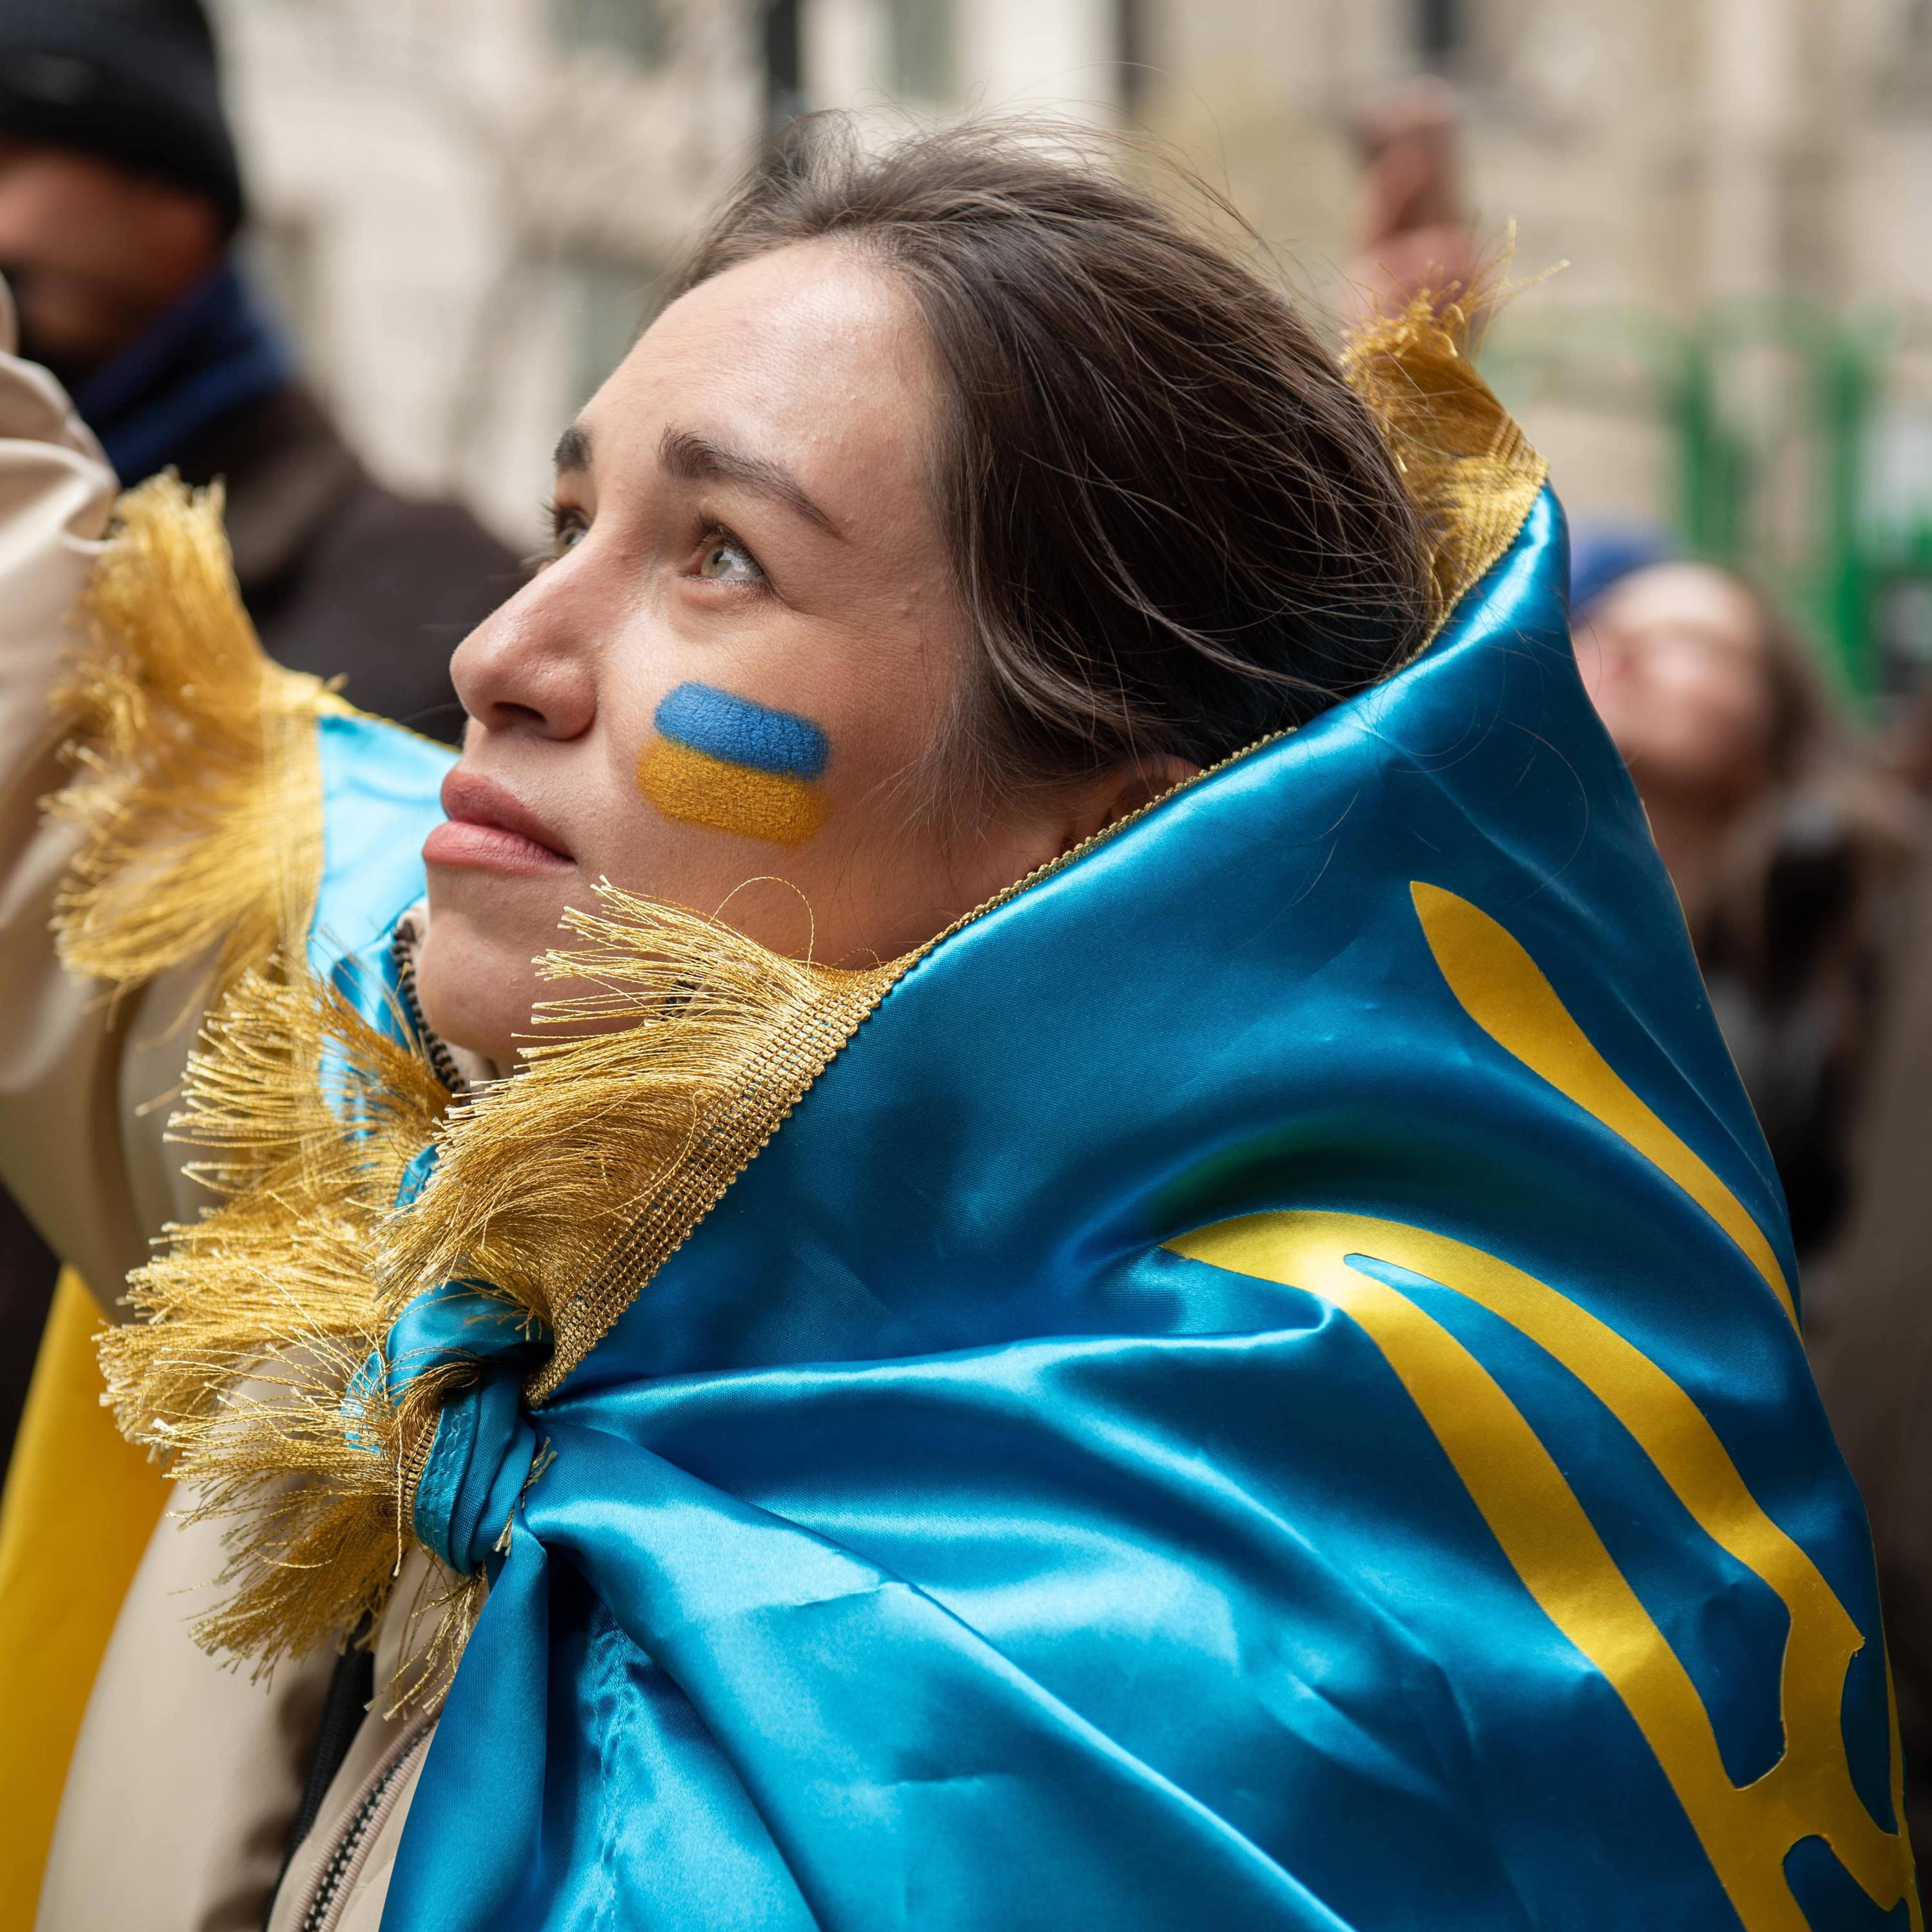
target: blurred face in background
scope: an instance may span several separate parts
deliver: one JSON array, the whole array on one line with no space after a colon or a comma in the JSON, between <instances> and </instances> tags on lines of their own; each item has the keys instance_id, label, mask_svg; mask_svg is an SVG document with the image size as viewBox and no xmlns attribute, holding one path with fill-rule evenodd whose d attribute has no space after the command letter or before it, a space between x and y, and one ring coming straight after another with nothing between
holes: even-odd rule
<instances>
[{"instance_id":1,"label":"blurred face in background","mask_svg":"<svg viewBox=\"0 0 1932 1932\"><path fill-rule=\"evenodd\" d=\"M1639 572L1621 580L1580 614L1574 629L1579 662L1598 711L1646 800L1669 800L1721 814L1748 802L1770 782L1774 710L1763 620L1752 594L1725 572L1701 564L1670 562Z\"/></svg>"},{"instance_id":2,"label":"blurred face in background","mask_svg":"<svg viewBox=\"0 0 1932 1932\"><path fill-rule=\"evenodd\" d=\"M178 298L219 263L224 245L220 216L207 198L74 150L0 138L0 271L11 287L20 322L22 353L50 368L71 388L134 343Z\"/></svg>"}]
</instances>

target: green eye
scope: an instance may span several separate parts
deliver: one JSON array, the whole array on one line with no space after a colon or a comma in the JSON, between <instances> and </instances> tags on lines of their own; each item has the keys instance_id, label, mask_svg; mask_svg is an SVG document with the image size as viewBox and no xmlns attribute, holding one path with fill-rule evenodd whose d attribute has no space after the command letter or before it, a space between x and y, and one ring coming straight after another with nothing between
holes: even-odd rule
<instances>
[{"instance_id":1,"label":"green eye","mask_svg":"<svg viewBox=\"0 0 1932 1932\"><path fill-rule=\"evenodd\" d=\"M708 580L740 583L762 581L764 573L743 545L728 535L718 532L706 540L700 554L698 574Z\"/></svg>"},{"instance_id":2,"label":"green eye","mask_svg":"<svg viewBox=\"0 0 1932 1932\"><path fill-rule=\"evenodd\" d=\"M552 556L557 557L574 548L588 533L588 524L574 512L554 511L552 518Z\"/></svg>"}]
</instances>

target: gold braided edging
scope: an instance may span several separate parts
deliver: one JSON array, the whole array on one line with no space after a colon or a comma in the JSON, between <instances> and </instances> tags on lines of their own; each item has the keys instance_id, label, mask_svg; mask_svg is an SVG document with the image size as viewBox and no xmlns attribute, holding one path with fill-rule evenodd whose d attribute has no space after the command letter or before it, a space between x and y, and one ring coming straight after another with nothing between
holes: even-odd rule
<instances>
[{"instance_id":1,"label":"gold braided edging","mask_svg":"<svg viewBox=\"0 0 1932 1932\"><path fill-rule=\"evenodd\" d=\"M537 1405L553 1393L614 1324L650 1276L671 1256L763 1147L910 962L843 976L807 999L784 1022L736 1092L727 1095L720 1118L698 1130L580 1288L556 1312L554 1355L527 1386L527 1400Z\"/></svg>"},{"instance_id":2,"label":"gold braided edging","mask_svg":"<svg viewBox=\"0 0 1932 1932\"><path fill-rule=\"evenodd\" d=\"M566 928L586 944L538 962L544 979L592 988L540 1005L536 1019L571 1036L534 1040L518 1072L452 1108L436 1172L416 1202L396 1220L386 1252L385 1300L393 1305L455 1274L488 1280L554 1334L554 1354L529 1388L540 1401L585 1357L634 1293L640 1269L660 1266L772 1132L909 961L863 971L838 971L772 953L721 922L623 892L604 883L598 888L599 910L568 914Z\"/></svg>"}]
</instances>

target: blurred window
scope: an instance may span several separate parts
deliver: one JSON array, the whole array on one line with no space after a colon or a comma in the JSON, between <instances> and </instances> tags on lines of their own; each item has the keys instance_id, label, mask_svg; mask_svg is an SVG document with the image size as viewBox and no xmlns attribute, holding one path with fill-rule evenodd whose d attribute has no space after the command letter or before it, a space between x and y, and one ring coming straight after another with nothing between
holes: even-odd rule
<instances>
[{"instance_id":1,"label":"blurred window","mask_svg":"<svg viewBox=\"0 0 1932 1932\"><path fill-rule=\"evenodd\" d=\"M308 385L326 395L331 388L325 280L318 262L318 238L312 223L296 215L254 214L239 244L249 278L294 345Z\"/></svg>"},{"instance_id":2,"label":"blurred window","mask_svg":"<svg viewBox=\"0 0 1932 1932\"><path fill-rule=\"evenodd\" d=\"M662 40L662 22L658 0L550 0L554 29L558 41L567 48L618 53L641 64L649 64L658 56Z\"/></svg>"},{"instance_id":3,"label":"blurred window","mask_svg":"<svg viewBox=\"0 0 1932 1932\"><path fill-rule=\"evenodd\" d=\"M891 43L896 92L904 98L935 101L950 99L955 91L955 20L952 0L890 0Z\"/></svg>"},{"instance_id":4,"label":"blurred window","mask_svg":"<svg viewBox=\"0 0 1932 1932\"><path fill-rule=\"evenodd\" d=\"M1137 115L1144 105L1150 62L1149 0L1114 0L1114 17L1116 56L1120 64L1120 105L1130 119Z\"/></svg>"},{"instance_id":5,"label":"blurred window","mask_svg":"<svg viewBox=\"0 0 1932 1932\"><path fill-rule=\"evenodd\" d=\"M776 137L808 106L803 91L801 0L762 0L767 128Z\"/></svg>"},{"instance_id":6,"label":"blurred window","mask_svg":"<svg viewBox=\"0 0 1932 1932\"><path fill-rule=\"evenodd\" d=\"M596 392L629 351L640 331L652 296L654 277L649 269L637 261L585 254L570 259L564 264L571 310L572 409L579 406Z\"/></svg>"},{"instance_id":7,"label":"blurred window","mask_svg":"<svg viewBox=\"0 0 1932 1932\"><path fill-rule=\"evenodd\" d=\"M1424 65L1438 71L1454 64L1464 50L1468 26L1466 0L1411 0L1416 56Z\"/></svg>"}]
</instances>

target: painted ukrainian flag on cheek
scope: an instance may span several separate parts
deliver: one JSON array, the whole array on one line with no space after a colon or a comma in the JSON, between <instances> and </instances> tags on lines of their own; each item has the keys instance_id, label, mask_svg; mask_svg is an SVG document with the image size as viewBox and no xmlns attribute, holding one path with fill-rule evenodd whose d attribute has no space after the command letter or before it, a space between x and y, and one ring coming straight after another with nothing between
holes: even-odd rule
<instances>
[{"instance_id":1,"label":"painted ukrainian flag on cheek","mask_svg":"<svg viewBox=\"0 0 1932 1932\"><path fill-rule=\"evenodd\" d=\"M639 755L636 778L640 793L667 818L788 847L799 844L818 829L830 812L830 802L818 784L830 760L830 744L824 733L809 719L692 681L677 686L661 701L653 719L658 736Z\"/></svg>"}]
</instances>

